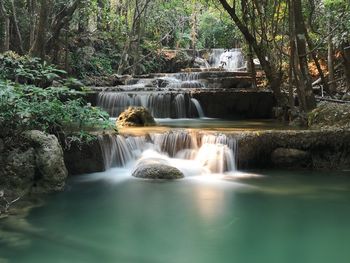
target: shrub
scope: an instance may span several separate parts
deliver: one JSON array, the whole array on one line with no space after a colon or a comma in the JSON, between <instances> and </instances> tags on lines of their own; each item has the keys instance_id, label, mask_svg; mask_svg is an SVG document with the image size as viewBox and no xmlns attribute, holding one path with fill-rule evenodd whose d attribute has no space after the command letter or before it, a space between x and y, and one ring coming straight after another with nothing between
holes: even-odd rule
<instances>
[{"instance_id":1,"label":"shrub","mask_svg":"<svg viewBox=\"0 0 350 263\"><path fill-rule=\"evenodd\" d=\"M83 99L77 97L77 93L67 88L61 87L43 89L30 85L14 84L10 82L0 80L0 126L2 127L0 131L0 137L12 137L20 134L24 131L34 129L43 131L57 135L73 136L82 140L90 138L88 132L97 129L106 129L111 127L108 114L98 108L85 103Z\"/></svg>"},{"instance_id":2,"label":"shrub","mask_svg":"<svg viewBox=\"0 0 350 263\"><path fill-rule=\"evenodd\" d=\"M10 80L17 83L24 84L34 85L40 87L45 88L51 85L54 80L58 80L62 78L66 73L65 71L57 69L54 65L49 64L39 58L27 56L20 56L13 52L7 52L0 55L0 78Z\"/></svg>"}]
</instances>

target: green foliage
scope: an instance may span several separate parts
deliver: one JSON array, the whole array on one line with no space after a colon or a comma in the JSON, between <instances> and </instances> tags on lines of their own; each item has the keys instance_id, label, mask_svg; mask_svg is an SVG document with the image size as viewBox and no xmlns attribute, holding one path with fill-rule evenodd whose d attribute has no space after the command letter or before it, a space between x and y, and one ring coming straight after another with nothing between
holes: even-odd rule
<instances>
[{"instance_id":1,"label":"green foliage","mask_svg":"<svg viewBox=\"0 0 350 263\"><path fill-rule=\"evenodd\" d=\"M42 61L38 58L27 56L20 56L13 52L7 52L0 55L0 78L10 80L18 83L25 84L30 84L41 87L46 88L52 84L53 80L57 80L61 79L61 76L66 74L66 72L58 69L54 66Z\"/></svg>"},{"instance_id":2,"label":"green foliage","mask_svg":"<svg viewBox=\"0 0 350 263\"><path fill-rule=\"evenodd\" d=\"M71 54L71 65L72 73L79 78L83 78L87 76L106 75L110 75L114 73L116 69L119 56L118 49L112 49L109 45L110 38L102 45L97 45L96 42L92 43L90 47L88 46L75 50Z\"/></svg>"},{"instance_id":3,"label":"green foliage","mask_svg":"<svg viewBox=\"0 0 350 263\"><path fill-rule=\"evenodd\" d=\"M86 132L96 129L106 129L111 127L108 114L100 109L85 103L81 98L77 98L76 92L65 88L50 88L44 89L29 85L14 84L10 82L0 81L0 117L1 135L2 137L18 135L27 130L35 129L58 135L62 133L84 139L89 137Z\"/></svg>"},{"instance_id":4,"label":"green foliage","mask_svg":"<svg viewBox=\"0 0 350 263\"><path fill-rule=\"evenodd\" d=\"M231 19L226 16L220 17L217 13L217 11L208 10L202 14L200 19L199 30L199 40L201 48L232 48L237 40L241 40L241 36L238 32Z\"/></svg>"}]
</instances>

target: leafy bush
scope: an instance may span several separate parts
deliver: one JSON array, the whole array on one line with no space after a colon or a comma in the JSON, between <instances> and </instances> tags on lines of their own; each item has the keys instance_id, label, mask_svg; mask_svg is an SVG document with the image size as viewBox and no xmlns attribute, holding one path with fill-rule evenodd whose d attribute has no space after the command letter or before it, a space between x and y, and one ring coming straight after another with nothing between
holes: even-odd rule
<instances>
[{"instance_id":1,"label":"leafy bush","mask_svg":"<svg viewBox=\"0 0 350 263\"><path fill-rule=\"evenodd\" d=\"M65 71L57 69L55 66L51 65L44 61L39 58L27 56L20 56L13 52L7 52L0 55L0 78L23 84L31 84L40 87L45 88L51 85L54 79L55 80L61 79L61 77L67 73Z\"/></svg>"},{"instance_id":2,"label":"leafy bush","mask_svg":"<svg viewBox=\"0 0 350 263\"><path fill-rule=\"evenodd\" d=\"M77 98L77 92L64 88L50 88L44 89L29 85L14 84L0 80L0 126L2 127L0 131L0 137L20 135L23 131L35 129L58 135L73 136L83 139L88 136L88 132L97 129L106 129L111 127L108 114L100 109L85 103L82 98Z\"/></svg>"},{"instance_id":3,"label":"leafy bush","mask_svg":"<svg viewBox=\"0 0 350 263\"><path fill-rule=\"evenodd\" d=\"M106 41L98 40L92 41L85 46L78 48L74 48L70 54L71 73L75 76L79 78L86 78L87 76L106 75L110 75L114 73L120 60L119 50L113 50L116 49L109 46L110 39L106 39ZM101 41L105 44L96 44Z\"/></svg>"}]
</instances>

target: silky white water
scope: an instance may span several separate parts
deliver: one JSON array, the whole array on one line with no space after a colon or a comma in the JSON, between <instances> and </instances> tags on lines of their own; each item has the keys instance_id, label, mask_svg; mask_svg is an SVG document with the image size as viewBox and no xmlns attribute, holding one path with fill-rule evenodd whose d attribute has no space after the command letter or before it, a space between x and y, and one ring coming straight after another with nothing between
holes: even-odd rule
<instances>
[{"instance_id":1,"label":"silky white water","mask_svg":"<svg viewBox=\"0 0 350 263\"><path fill-rule=\"evenodd\" d=\"M103 154L104 162L106 168L117 166L121 167L132 166L140 159L155 158L162 162L178 168L186 175L195 174L200 175L200 174L223 173L236 170L235 158L236 144L236 140L223 134L208 134L183 130L176 130L164 133L153 133L148 136L134 136L124 137L120 135L109 135L99 136L99 140Z\"/></svg>"}]
</instances>

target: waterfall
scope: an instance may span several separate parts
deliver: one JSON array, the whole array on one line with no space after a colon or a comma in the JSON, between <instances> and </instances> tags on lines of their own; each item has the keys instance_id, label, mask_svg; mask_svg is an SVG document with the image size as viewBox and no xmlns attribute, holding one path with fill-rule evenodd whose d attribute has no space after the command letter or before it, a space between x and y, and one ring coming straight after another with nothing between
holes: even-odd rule
<instances>
[{"instance_id":1,"label":"waterfall","mask_svg":"<svg viewBox=\"0 0 350 263\"><path fill-rule=\"evenodd\" d=\"M179 73L175 74L175 78L181 81L198 81L199 79L200 74L197 72L189 72L187 73Z\"/></svg>"},{"instance_id":2,"label":"waterfall","mask_svg":"<svg viewBox=\"0 0 350 263\"><path fill-rule=\"evenodd\" d=\"M125 166L128 162L132 160L133 156L130 148L129 148L127 143L124 137L119 135L100 135L102 136L98 136L98 139L102 150L102 154L105 168L107 169L113 166Z\"/></svg>"},{"instance_id":3,"label":"waterfall","mask_svg":"<svg viewBox=\"0 0 350 263\"><path fill-rule=\"evenodd\" d=\"M109 135L99 136L99 140L101 147L104 161L106 169L115 166L124 166L132 161L138 160L146 150L152 150L160 154L181 160L194 161L193 165L200 166L210 173L222 173L235 170L236 168L235 162L236 140L223 134L207 134L200 132L181 130L177 130L164 133L158 133L150 134L149 142L145 136L135 137L131 136L126 138L120 135Z\"/></svg>"},{"instance_id":4,"label":"waterfall","mask_svg":"<svg viewBox=\"0 0 350 263\"><path fill-rule=\"evenodd\" d=\"M175 111L177 118L186 118L186 113L185 100L185 96L182 94L177 94L174 100Z\"/></svg>"},{"instance_id":5,"label":"waterfall","mask_svg":"<svg viewBox=\"0 0 350 263\"><path fill-rule=\"evenodd\" d=\"M144 136L136 137L129 137L125 138L124 136L118 135L113 135L110 134L106 135L99 135L98 139L101 149L104 162L105 169L115 166L120 167L127 165L130 161L134 160L140 156L142 151L147 148L146 140Z\"/></svg>"},{"instance_id":6,"label":"waterfall","mask_svg":"<svg viewBox=\"0 0 350 263\"><path fill-rule=\"evenodd\" d=\"M180 151L187 149L198 148L198 134L193 132L183 131L171 131L166 133L158 134L152 134L150 135L155 146L158 151L167 153L169 156L173 157Z\"/></svg>"},{"instance_id":7,"label":"waterfall","mask_svg":"<svg viewBox=\"0 0 350 263\"><path fill-rule=\"evenodd\" d=\"M154 144L157 148L158 151L167 153L169 156L189 160L193 160L200 163L202 167L203 167L214 173L223 173L227 171L232 171L236 169L235 160L235 156L237 145L236 140L223 134L203 134L198 132L178 131L174 131L162 134L155 134L151 135Z\"/></svg>"},{"instance_id":8,"label":"waterfall","mask_svg":"<svg viewBox=\"0 0 350 263\"><path fill-rule=\"evenodd\" d=\"M234 48L236 49L231 49L227 50L223 49L213 49L212 52L210 59L210 63L212 67L217 68L222 68L228 71L235 71L239 70L245 66L245 62L243 54L241 49L239 48Z\"/></svg>"},{"instance_id":9,"label":"waterfall","mask_svg":"<svg viewBox=\"0 0 350 263\"><path fill-rule=\"evenodd\" d=\"M198 100L194 98L191 98L191 100L193 104L197 111L199 118L203 118L205 117L204 112Z\"/></svg>"},{"instance_id":10,"label":"waterfall","mask_svg":"<svg viewBox=\"0 0 350 263\"><path fill-rule=\"evenodd\" d=\"M163 93L165 92L158 93L154 92L146 93L105 92L100 92L98 96L97 105L107 111L111 117L116 117L130 106L142 106L148 109L154 118L191 118L201 116L199 108L201 108L198 101L194 103L191 99L191 93ZM198 115L192 111L193 105L197 109Z\"/></svg>"}]
</instances>

